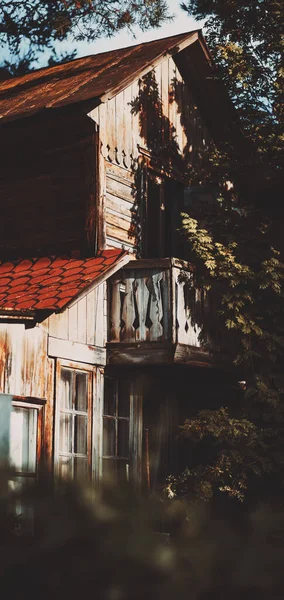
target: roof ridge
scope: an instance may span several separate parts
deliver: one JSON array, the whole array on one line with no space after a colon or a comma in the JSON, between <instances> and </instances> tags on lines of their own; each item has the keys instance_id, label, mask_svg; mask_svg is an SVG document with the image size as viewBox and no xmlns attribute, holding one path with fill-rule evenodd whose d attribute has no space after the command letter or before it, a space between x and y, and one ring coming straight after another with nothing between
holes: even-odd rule
<instances>
[{"instance_id":1,"label":"roof ridge","mask_svg":"<svg viewBox=\"0 0 284 600\"><path fill-rule=\"evenodd\" d=\"M41 67L30 72L24 75L13 77L0 81L0 94L3 87L3 91L9 89L15 86L9 85L4 88L4 84L11 84L14 82L21 80L25 81L37 73L47 71L53 72L60 71L60 68L66 68L67 65L73 64L79 61L86 61L86 59L91 59L95 57L106 55L113 53L121 52L122 53L129 49L129 51L133 51L140 46L144 46L152 44L166 40L173 40L176 38L185 37L190 35L194 33L200 32L203 30L200 28L189 31L171 36L166 36L161 38L157 38L146 42L142 42L132 45L121 47L115 49L109 50L102 52L98 52L75 58L72 60L60 63L56 65L50 66Z\"/></svg>"}]
</instances>

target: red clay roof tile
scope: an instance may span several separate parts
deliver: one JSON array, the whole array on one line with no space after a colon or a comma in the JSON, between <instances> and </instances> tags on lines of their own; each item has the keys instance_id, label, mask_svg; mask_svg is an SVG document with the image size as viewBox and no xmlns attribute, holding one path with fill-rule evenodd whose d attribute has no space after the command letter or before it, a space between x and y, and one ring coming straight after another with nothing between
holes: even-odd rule
<instances>
[{"instance_id":1,"label":"red clay roof tile","mask_svg":"<svg viewBox=\"0 0 284 600\"><path fill-rule=\"evenodd\" d=\"M81 292L88 288L100 276L105 273L128 254L120 249L102 251L97 257L80 260L71 258L56 257L52 258L46 257L30 260L24 260L13 263L9 262L0 264L0 310L12 309L16 311L35 310L45 310L52 311L61 310Z\"/></svg>"}]
</instances>

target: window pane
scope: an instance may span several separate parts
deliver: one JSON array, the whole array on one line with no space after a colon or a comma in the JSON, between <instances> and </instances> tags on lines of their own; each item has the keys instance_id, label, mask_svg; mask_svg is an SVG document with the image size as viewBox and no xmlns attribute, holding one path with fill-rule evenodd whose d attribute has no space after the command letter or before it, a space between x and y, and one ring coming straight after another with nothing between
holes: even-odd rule
<instances>
[{"instance_id":1,"label":"window pane","mask_svg":"<svg viewBox=\"0 0 284 600\"><path fill-rule=\"evenodd\" d=\"M74 425L75 425L74 448L74 452L82 454L87 454L87 417L80 415L75 415L75 421Z\"/></svg>"},{"instance_id":2,"label":"window pane","mask_svg":"<svg viewBox=\"0 0 284 600\"><path fill-rule=\"evenodd\" d=\"M60 456L59 459L59 474L60 478L67 479L72 478L72 459L73 458L69 457Z\"/></svg>"},{"instance_id":3,"label":"window pane","mask_svg":"<svg viewBox=\"0 0 284 600\"><path fill-rule=\"evenodd\" d=\"M103 455L106 456L115 456L115 419L108 418L104 418L103 421Z\"/></svg>"},{"instance_id":4,"label":"window pane","mask_svg":"<svg viewBox=\"0 0 284 600\"><path fill-rule=\"evenodd\" d=\"M87 374L83 373L77 373L76 376L76 388L75 405L75 409L80 411L84 411L87 412Z\"/></svg>"},{"instance_id":5,"label":"window pane","mask_svg":"<svg viewBox=\"0 0 284 600\"><path fill-rule=\"evenodd\" d=\"M130 411L129 385L130 384L126 381L120 381L119 384L118 410L118 416L125 417L129 417Z\"/></svg>"},{"instance_id":6,"label":"window pane","mask_svg":"<svg viewBox=\"0 0 284 600\"><path fill-rule=\"evenodd\" d=\"M104 414L107 415L112 415L112 416L116 414L116 407L117 385L117 381L118 380L107 377L105 379L104 387L105 385L104 392Z\"/></svg>"},{"instance_id":7,"label":"window pane","mask_svg":"<svg viewBox=\"0 0 284 600\"><path fill-rule=\"evenodd\" d=\"M61 400L60 398L61 407L67 409L71 409L72 407L72 373L71 371L66 369L62 369L61 374Z\"/></svg>"},{"instance_id":8,"label":"window pane","mask_svg":"<svg viewBox=\"0 0 284 600\"><path fill-rule=\"evenodd\" d=\"M60 452L65 452L72 453L72 414L64 413L61 412L60 417Z\"/></svg>"},{"instance_id":9,"label":"window pane","mask_svg":"<svg viewBox=\"0 0 284 600\"><path fill-rule=\"evenodd\" d=\"M88 467L87 458L75 457L74 458L74 479L77 481L86 481L86 480L88 476Z\"/></svg>"},{"instance_id":10,"label":"window pane","mask_svg":"<svg viewBox=\"0 0 284 600\"><path fill-rule=\"evenodd\" d=\"M118 421L118 456L121 457L128 457L129 453L129 421L122 419Z\"/></svg>"},{"instance_id":11,"label":"window pane","mask_svg":"<svg viewBox=\"0 0 284 600\"><path fill-rule=\"evenodd\" d=\"M10 459L13 467L18 471L36 472L36 455L37 433L37 411L36 409L13 406L11 411L10 432Z\"/></svg>"}]
</instances>

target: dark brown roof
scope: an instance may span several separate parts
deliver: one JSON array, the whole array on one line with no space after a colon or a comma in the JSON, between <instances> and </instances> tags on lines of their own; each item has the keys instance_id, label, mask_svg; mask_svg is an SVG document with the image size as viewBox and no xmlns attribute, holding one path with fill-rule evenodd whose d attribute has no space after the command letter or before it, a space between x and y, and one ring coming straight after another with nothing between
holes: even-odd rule
<instances>
[{"instance_id":1,"label":"dark brown roof","mask_svg":"<svg viewBox=\"0 0 284 600\"><path fill-rule=\"evenodd\" d=\"M167 53L175 54L195 42L201 45L204 53L208 58L209 54L200 31L186 33L125 48L102 53L77 59L67 63L48 68L39 69L27 75L10 79L0 82L0 122L17 119L31 115L45 108L55 108L93 99L96 106L104 96L111 97L127 86L135 78L140 76L148 70Z\"/></svg>"},{"instance_id":2,"label":"dark brown roof","mask_svg":"<svg viewBox=\"0 0 284 600\"><path fill-rule=\"evenodd\" d=\"M122 266L129 260L129 255L121 249L103 250L98 256L81 260L67 257L42 257L38 259L26 259L16 262L7 262L0 264L0 313L5 314L11 312L22 313L41 310L54 312L62 310L80 294L96 283L100 283L102 279L107 277Z\"/></svg>"}]
</instances>

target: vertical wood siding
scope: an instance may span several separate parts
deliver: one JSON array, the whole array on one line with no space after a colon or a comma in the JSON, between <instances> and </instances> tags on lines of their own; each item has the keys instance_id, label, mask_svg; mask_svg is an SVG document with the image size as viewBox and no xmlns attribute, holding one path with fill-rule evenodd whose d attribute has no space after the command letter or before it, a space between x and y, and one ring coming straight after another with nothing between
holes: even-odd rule
<instances>
[{"instance_id":1,"label":"vertical wood siding","mask_svg":"<svg viewBox=\"0 0 284 600\"><path fill-rule=\"evenodd\" d=\"M140 154L139 147L152 151L154 145L159 149L171 145L180 161L195 167L199 164L201 150L209 143L209 135L192 96L189 86L185 83L173 58L168 57L149 74L140 80L134 82L124 90L89 113L90 117L98 124L100 135L100 189L99 212L104 214L104 223L101 219L101 244L106 243L106 247L124 247L133 252L135 245L135 237L133 231L133 208L135 204L135 172L137 171Z\"/></svg>"},{"instance_id":2,"label":"vertical wood siding","mask_svg":"<svg viewBox=\"0 0 284 600\"><path fill-rule=\"evenodd\" d=\"M50 336L60 339L95 346L104 347L106 340L106 283L103 283L92 290L76 302L69 308L65 309L63 313L53 314L47 319L47 329Z\"/></svg>"},{"instance_id":3,"label":"vertical wood siding","mask_svg":"<svg viewBox=\"0 0 284 600\"><path fill-rule=\"evenodd\" d=\"M49 367L47 359L47 333L39 327L35 327L31 329L25 329L24 325L18 324L4 324L0 326L0 393L7 393L22 396L30 396L42 398L46 398L47 394L49 375Z\"/></svg>"}]
</instances>

